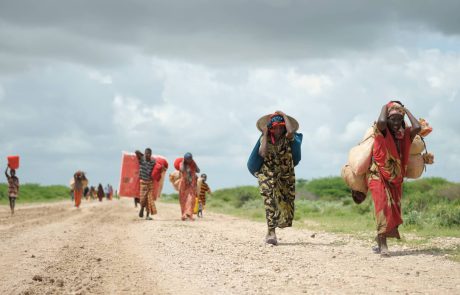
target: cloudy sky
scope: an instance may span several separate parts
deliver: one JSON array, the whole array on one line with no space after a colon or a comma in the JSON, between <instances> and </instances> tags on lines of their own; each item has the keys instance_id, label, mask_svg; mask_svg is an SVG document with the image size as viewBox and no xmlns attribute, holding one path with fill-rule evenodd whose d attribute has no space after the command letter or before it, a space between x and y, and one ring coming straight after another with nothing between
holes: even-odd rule
<instances>
[{"instance_id":1,"label":"cloudy sky","mask_svg":"<svg viewBox=\"0 0 460 295\"><path fill-rule=\"evenodd\" d=\"M426 118L435 130L427 139L428 148L435 154L436 164L428 167L425 176L439 176L460 182L460 85L460 1L352 1L240 0L222 1L210 0L60 1L0 1L0 165L5 167L7 154L21 155L21 167L18 174L22 182L49 184L66 184L75 169L84 169L91 181L118 184L121 152L151 147L155 154L164 155L171 161L188 151L192 152L202 171L208 173L210 186L218 188L257 183L246 169L246 161L259 135L254 122L263 115L280 109L298 119L304 137L302 160L296 170L297 177L310 178L339 175L341 166L346 162L348 150L360 140L365 131L377 117L382 105L391 99L399 99L418 117ZM173 191L168 183L166 192Z\"/></svg>"}]
</instances>

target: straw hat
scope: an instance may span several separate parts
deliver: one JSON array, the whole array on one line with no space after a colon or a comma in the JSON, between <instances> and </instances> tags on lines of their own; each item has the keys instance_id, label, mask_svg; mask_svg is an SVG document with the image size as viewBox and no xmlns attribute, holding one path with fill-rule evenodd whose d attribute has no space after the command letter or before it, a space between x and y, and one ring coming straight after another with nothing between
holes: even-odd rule
<instances>
[{"instance_id":1,"label":"straw hat","mask_svg":"<svg viewBox=\"0 0 460 295\"><path fill-rule=\"evenodd\" d=\"M256 124L256 127L262 132L264 126L267 126L267 123L269 119L273 114L268 114L263 116L259 119L258 120ZM292 117L288 115L288 119L289 119L294 130L295 131L297 131L299 128L299 124L297 120Z\"/></svg>"}]
</instances>

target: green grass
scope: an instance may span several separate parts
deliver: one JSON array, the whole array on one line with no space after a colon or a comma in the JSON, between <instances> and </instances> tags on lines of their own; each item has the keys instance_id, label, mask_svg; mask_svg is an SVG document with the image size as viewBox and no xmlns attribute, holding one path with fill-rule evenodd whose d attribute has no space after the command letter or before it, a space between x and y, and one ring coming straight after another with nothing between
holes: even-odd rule
<instances>
[{"instance_id":1,"label":"green grass","mask_svg":"<svg viewBox=\"0 0 460 295\"><path fill-rule=\"evenodd\" d=\"M48 202L62 200L66 200L70 199L69 191L71 190L68 187L60 185L44 186L37 184L24 184L20 186L19 195L16 202L19 204L23 203L40 202ZM0 184L0 204L5 205L9 203L8 196L8 188L7 184Z\"/></svg>"}]
</instances>

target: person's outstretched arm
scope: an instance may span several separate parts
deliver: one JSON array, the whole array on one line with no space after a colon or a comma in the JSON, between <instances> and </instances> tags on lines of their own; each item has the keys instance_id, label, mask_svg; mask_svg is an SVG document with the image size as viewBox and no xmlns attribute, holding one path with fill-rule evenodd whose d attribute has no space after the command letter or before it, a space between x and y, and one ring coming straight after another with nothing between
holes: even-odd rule
<instances>
[{"instance_id":1,"label":"person's outstretched arm","mask_svg":"<svg viewBox=\"0 0 460 295\"><path fill-rule=\"evenodd\" d=\"M10 176L8 174L8 165L6 166L5 175L8 180Z\"/></svg>"}]
</instances>

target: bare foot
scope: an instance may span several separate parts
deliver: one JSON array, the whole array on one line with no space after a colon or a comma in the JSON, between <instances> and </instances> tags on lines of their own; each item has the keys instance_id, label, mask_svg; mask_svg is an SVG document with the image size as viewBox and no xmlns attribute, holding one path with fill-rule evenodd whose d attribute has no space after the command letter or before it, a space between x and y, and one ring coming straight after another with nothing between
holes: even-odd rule
<instances>
[{"instance_id":1,"label":"bare foot","mask_svg":"<svg viewBox=\"0 0 460 295\"><path fill-rule=\"evenodd\" d=\"M375 254L380 254L381 252L381 244L378 234L374 239L377 244L378 245L373 246L372 249Z\"/></svg>"},{"instance_id":2,"label":"bare foot","mask_svg":"<svg viewBox=\"0 0 460 295\"><path fill-rule=\"evenodd\" d=\"M265 239L266 244L277 245L277 239L275 231L275 229L269 229Z\"/></svg>"},{"instance_id":3,"label":"bare foot","mask_svg":"<svg viewBox=\"0 0 460 295\"><path fill-rule=\"evenodd\" d=\"M390 257L390 255L387 244L387 240L386 237L382 237L382 235L379 239L381 244L380 249L381 249L380 253L382 257Z\"/></svg>"}]
</instances>

